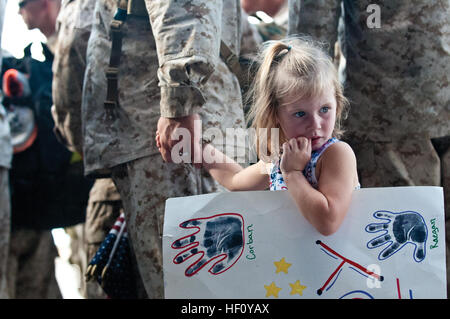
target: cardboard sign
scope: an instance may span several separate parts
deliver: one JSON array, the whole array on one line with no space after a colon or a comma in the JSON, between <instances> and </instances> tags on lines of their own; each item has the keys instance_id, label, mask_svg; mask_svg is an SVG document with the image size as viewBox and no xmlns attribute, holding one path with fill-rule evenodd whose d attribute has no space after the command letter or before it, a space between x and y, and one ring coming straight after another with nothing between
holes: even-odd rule
<instances>
[{"instance_id":1,"label":"cardboard sign","mask_svg":"<svg viewBox=\"0 0 450 319\"><path fill-rule=\"evenodd\" d=\"M401 298L405 299L434 298L446 298L445 232L443 189L439 187L393 187L389 188L368 188L355 191L347 216L338 231L330 236L322 236L301 214L287 191L228 192L169 199L166 203L163 243L165 298L374 298Z\"/></svg>"}]
</instances>

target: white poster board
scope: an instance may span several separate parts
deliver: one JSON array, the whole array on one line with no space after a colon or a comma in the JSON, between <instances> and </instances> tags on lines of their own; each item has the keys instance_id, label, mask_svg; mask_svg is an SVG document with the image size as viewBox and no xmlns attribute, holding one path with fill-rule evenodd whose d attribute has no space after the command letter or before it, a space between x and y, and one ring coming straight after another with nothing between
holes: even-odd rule
<instances>
[{"instance_id":1,"label":"white poster board","mask_svg":"<svg viewBox=\"0 0 450 319\"><path fill-rule=\"evenodd\" d=\"M228 192L169 199L166 203L163 243L165 298L374 298L416 299L423 298L446 298L445 235L443 189L439 187L394 187L390 188L368 188L355 191L349 211L339 230L331 236L323 236L314 229L301 214L287 191Z\"/></svg>"}]
</instances>

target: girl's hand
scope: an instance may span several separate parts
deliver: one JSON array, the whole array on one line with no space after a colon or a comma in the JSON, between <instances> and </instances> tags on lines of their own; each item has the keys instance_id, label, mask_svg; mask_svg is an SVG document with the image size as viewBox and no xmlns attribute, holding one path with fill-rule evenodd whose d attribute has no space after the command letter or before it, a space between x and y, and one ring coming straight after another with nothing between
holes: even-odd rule
<instances>
[{"instance_id":1,"label":"girl's hand","mask_svg":"<svg viewBox=\"0 0 450 319\"><path fill-rule=\"evenodd\" d=\"M298 171L302 172L305 167L311 158L311 150L312 152L311 140L304 137L300 137L296 138L293 138L283 144L282 148L283 152L281 159L280 168L282 173L288 173L294 171Z\"/></svg>"}]
</instances>

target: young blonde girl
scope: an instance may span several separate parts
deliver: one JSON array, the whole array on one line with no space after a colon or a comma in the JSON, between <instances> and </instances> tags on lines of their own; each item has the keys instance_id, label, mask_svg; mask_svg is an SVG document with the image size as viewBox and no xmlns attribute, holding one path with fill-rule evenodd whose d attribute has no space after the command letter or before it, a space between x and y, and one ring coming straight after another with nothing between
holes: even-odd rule
<instances>
[{"instance_id":1,"label":"young blonde girl","mask_svg":"<svg viewBox=\"0 0 450 319\"><path fill-rule=\"evenodd\" d=\"M259 68L254 81L252 93L253 98L249 118L257 134L257 145L266 145L267 149L256 148L260 161L246 168L239 165L210 145L206 145L203 153L213 155L215 161L204 161L203 165L218 182L229 190L279 190L288 189L303 216L323 235L329 235L336 232L344 219L350 203L353 190L359 186L356 167L356 158L350 146L344 142L338 140L342 133L340 122L348 103L342 92L342 88L337 76L337 72L329 56L311 40L299 39L288 39L268 42L260 53ZM278 129L278 136L272 136L273 128ZM273 145L282 145L281 149Z\"/></svg>"}]
</instances>

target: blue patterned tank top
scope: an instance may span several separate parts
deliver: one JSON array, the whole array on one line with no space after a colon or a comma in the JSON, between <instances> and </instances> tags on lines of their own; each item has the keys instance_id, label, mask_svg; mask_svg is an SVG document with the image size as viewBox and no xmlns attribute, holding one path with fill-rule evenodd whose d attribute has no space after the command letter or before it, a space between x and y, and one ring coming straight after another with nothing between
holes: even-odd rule
<instances>
[{"instance_id":1,"label":"blue patterned tank top","mask_svg":"<svg viewBox=\"0 0 450 319\"><path fill-rule=\"evenodd\" d=\"M312 152L310 160L303 171L303 174L312 186L317 189L318 183L315 173L315 169L319 158L328 147L335 143L340 141L334 137L329 140L317 150ZM280 165L281 157L273 166L270 175L270 190L287 190L287 186L285 182L281 172Z\"/></svg>"}]
</instances>

